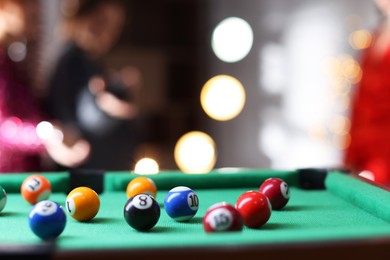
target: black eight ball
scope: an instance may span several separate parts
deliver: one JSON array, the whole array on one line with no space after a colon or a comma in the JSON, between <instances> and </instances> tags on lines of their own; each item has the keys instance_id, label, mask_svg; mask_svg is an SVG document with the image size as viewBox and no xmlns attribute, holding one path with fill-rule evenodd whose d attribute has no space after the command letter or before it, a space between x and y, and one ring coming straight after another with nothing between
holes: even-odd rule
<instances>
[{"instance_id":1,"label":"black eight ball","mask_svg":"<svg viewBox=\"0 0 390 260\"><path fill-rule=\"evenodd\" d=\"M145 194L139 194L130 198L126 203L124 209L124 217L127 223L133 228L139 231L147 231L154 227L158 221L160 217L160 207L156 200L152 196Z\"/></svg>"}]
</instances>

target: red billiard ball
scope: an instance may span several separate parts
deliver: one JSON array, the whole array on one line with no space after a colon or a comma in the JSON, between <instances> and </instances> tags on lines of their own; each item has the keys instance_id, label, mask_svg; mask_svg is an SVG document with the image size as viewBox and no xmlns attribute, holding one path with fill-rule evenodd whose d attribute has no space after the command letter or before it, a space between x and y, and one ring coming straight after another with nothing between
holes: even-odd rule
<instances>
[{"instance_id":1,"label":"red billiard ball","mask_svg":"<svg viewBox=\"0 0 390 260\"><path fill-rule=\"evenodd\" d=\"M237 209L233 206L225 202L221 202L213 205L208 208L203 219L203 227L205 232L215 232L236 231L241 231L243 228L243 221L241 216Z\"/></svg>"},{"instance_id":2,"label":"red billiard ball","mask_svg":"<svg viewBox=\"0 0 390 260\"><path fill-rule=\"evenodd\" d=\"M270 201L273 210L277 210L281 209L288 203L290 196L290 192L289 187L287 183L281 179L277 178L269 178L262 183L259 189L259 191L267 196Z\"/></svg>"},{"instance_id":3,"label":"red billiard ball","mask_svg":"<svg viewBox=\"0 0 390 260\"><path fill-rule=\"evenodd\" d=\"M242 216L244 225L250 228L258 228L265 224L269 219L271 215L271 206L269 201L267 197L262 193L258 191L247 191L240 196L237 200L235 206L241 215Z\"/></svg>"}]
</instances>

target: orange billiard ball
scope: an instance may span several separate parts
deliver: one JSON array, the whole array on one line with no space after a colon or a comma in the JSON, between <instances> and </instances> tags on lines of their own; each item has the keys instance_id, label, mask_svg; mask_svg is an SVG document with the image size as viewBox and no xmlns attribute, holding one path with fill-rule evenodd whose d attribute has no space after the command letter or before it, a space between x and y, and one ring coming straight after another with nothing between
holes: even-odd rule
<instances>
[{"instance_id":1,"label":"orange billiard ball","mask_svg":"<svg viewBox=\"0 0 390 260\"><path fill-rule=\"evenodd\" d=\"M40 175L36 174L35 174L26 178L23 182L21 186L21 194L24 199L31 204L34 205L40 201L45 200L46 200L50 197L52 189L51 186L50 182L44 177Z\"/></svg>"},{"instance_id":2,"label":"orange billiard ball","mask_svg":"<svg viewBox=\"0 0 390 260\"><path fill-rule=\"evenodd\" d=\"M157 194L157 188L153 180L149 178L145 177L136 177L128 183L126 191L128 199L136 195L141 194L147 194L155 198Z\"/></svg>"},{"instance_id":3,"label":"orange billiard ball","mask_svg":"<svg viewBox=\"0 0 390 260\"><path fill-rule=\"evenodd\" d=\"M70 216L77 220L81 222L89 221L93 219L97 214L99 210L100 206L100 200L98 195L93 189L86 187L79 187L72 190L68 195L66 199L65 207Z\"/></svg>"}]
</instances>

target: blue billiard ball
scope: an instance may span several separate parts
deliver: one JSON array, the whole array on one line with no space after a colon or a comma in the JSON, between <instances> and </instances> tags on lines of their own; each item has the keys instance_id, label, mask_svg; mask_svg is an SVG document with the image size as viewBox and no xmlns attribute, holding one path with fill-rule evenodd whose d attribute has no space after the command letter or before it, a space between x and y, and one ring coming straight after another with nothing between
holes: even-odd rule
<instances>
[{"instance_id":1,"label":"blue billiard ball","mask_svg":"<svg viewBox=\"0 0 390 260\"><path fill-rule=\"evenodd\" d=\"M179 186L170 190L167 194L164 201L164 206L165 210L169 216L173 219L177 221L187 221L191 219L197 213L199 202L198 196L196 194L193 190L187 187L183 186Z\"/></svg>"},{"instance_id":2,"label":"blue billiard ball","mask_svg":"<svg viewBox=\"0 0 390 260\"><path fill-rule=\"evenodd\" d=\"M47 200L43 200L45 201L38 202L31 210L28 216L30 229L32 230L34 234L44 240L51 239L58 237L63 231L65 227L66 223L66 215L62 207L58 203Z\"/></svg>"}]
</instances>

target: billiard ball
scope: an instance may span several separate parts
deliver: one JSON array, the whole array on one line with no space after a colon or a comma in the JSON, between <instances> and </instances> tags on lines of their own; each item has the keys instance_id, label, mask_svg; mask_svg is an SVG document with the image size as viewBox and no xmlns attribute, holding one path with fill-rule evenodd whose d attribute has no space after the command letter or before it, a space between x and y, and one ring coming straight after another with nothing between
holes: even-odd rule
<instances>
[{"instance_id":1,"label":"billiard ball","mask_svg":"<svg viewBox=\"0 0 390 260\"><path fill-rule=\"evenodd\" d=\"M151 196L147 194L139 194L130 198L126 203L124 209L124 217L129 226L139 231L147 231L154 227L157 223L160 217L160 207L156 200Z\"/></svg>"},{"instance_id":2,"label":"billiard ball","mask_svg":"<svg viewBox=\"0 0 390 260\"><path fill-rule=\"evenodd\" d=\"M236 202L235 206L241 215L243 219L244 225L250 228L258 228L262 226L267 223L271 215L271 207L270 203L268 199L264 194L257 191L248 191L239 196Z\"/></svg>"},{"instance_id":3,"label":"billiard ball","mask_svg":"<svg viewBox=\"0 0 390 260\"><path fill-rule=\"evenodd\" d=\"M66 222L66 215L62 207L58 203L47 200L36 203L30 211L28 216L29 224L30 229L32 230L34 234L44 240L53 239L57 237L62 233L65 228Z\"/></svg>"},{"instance_id":4,"label":"billiard ball","mask_svg":"<svg viewBox=\"0 0 390 260\"><path fill-rule=\"evenodd\" d=\"M147 194L152 196L156 199L157 192L157 188L153 180L149 178L145 177L136 177L128 183L126 190L127 196L129 198L139 194Z\"/></svg>"},{"instance_id":5,"label":"billiard ball","mask_svg":"<svg viewBox=\"0 0 390 260\"><path fill-rule=\"evenodd\" d=\"M40 175L36 174L35 174L26 178L23 182L21 186L21 193L23 198L28 202L33 205L40 201L45 200L47 200L50 196L52 191L50 182L44 177Z\"/></svg>"},{"instance_id":6,"label":"billiard ball","mask_svg":"<svg viewBox=\"0 0 390 260\"><path fill-rule=\"evenodd\" d=\"M1 185L0 187L0 212L2 212L2 211L5 207L7 200L7 195L5 191L2 187Z\"/></svg>"},{"instance_id":7,"label":"billiard ball","mask_svg":"<svg viewBox=\"0 0 390 260\"><path fill-rule=\"evenodd\" d=\"M70 215L73 218L81 222L89 221L93 219L97 214L99 210L100 206L100 200L98 194L92 189L88 187L77 187L70 192L67 196L66 201L66 210Z\"/></svg>"},{"instance_id":8,"label":"billiard ball","mask_svg":"<svg viewBox=\"0 0 390 260\"><path fill-rule=\"evenodd\" d=\"M197 194L191 189L187 187L183 186L179 186L170 190L167 194L164 201L164 207L166 212L170 217L176 221L187 221L194 217L198 210L199 200Z\"/></svg>"},{"instance_id":9,"label":"billiard ball","mask_svg":"<svg viewBox=\"0 0 390 260\"><path fill-rule=\"evenodd\" d=\"M221 202L213 205L208 208L203 218L203 227L205 232L215 232L236 231L241 231L243 228L243 220L240 214L236 208L230 204L225 202Z\"/></svg>"},{"instance_id":10,"label":"billiard ball","mask_svg":"<svg viewBox=\"0 0 390 260\"><path fill-rule=\"evenodd\" d=\"M269 178L262 183L259 189L259 191L267 196L270 201L273 210L278 210L283 208L287 203L289 201L290 195L289 187L287 183L281 179L277 178Z\"/></svg>"}]
</instances>

